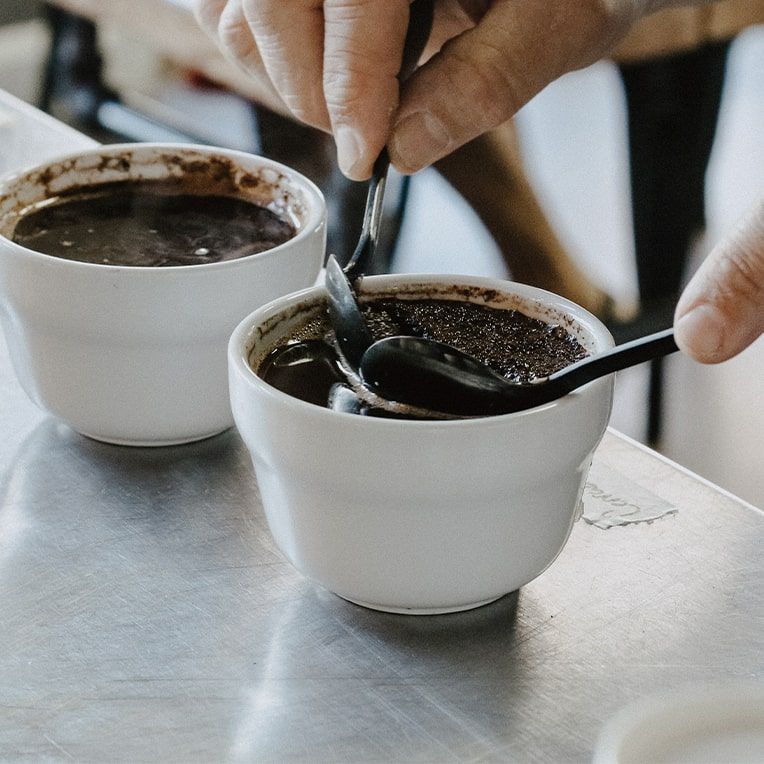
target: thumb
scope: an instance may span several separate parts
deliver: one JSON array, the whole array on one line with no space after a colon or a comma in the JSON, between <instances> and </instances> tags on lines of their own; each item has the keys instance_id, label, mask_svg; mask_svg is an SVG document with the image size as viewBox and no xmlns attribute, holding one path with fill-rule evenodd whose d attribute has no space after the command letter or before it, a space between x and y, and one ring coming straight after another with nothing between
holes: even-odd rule
<instances>
[{"instance_id":1,"label":"thumb","mask_svg":"<svg viewBox=\"0 0 764 764\"><path fill-rule=\"evenodd\" d=\"M392 161L399 170L410 173L425 167L485 132L504 122L548 84L564 73L594 62L623 36L635 18L636 5L628 0L583 0L573 3L568 0L494 0L476 24L454 36L406 81L401 91L400 103L393 120L388 147ZM435 38L444 30L436 25Z\"/></svg>"},{"instance_id":2,"label":"thumb","mask_svg":"<svg viewBox=\"0 0 764 764\"><path fill-rule=\"evenodd\" d=\"M675 336L680 349L698 361L705 363L717 363L733 357L754 342L764 331L764 197L748 214L733 232L715 247L687 286L678 303L675 314Z\"/></svg>"}]
</instances>

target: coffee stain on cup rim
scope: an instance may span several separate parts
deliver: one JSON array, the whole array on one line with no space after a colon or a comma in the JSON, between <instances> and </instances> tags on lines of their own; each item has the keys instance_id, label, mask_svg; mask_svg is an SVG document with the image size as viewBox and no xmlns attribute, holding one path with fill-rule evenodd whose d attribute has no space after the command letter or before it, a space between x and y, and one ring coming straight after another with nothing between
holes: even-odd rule
<instances>
[{"instance_id":1,"label":"coffee stain on cup rim","mask_svg":"<svg viewBox=\"0 0 764 764\"><path fill-rule=\"evenodd\" d=\"M0 235L11 238L18 219L29 209L46 201L95 189L103 185L141 181L157 181L177 184L177 193L231 196L253 202L270 210L295 226L298 232L307 225L308 205L302 192L287 174L272 166L247 169L243 160L210 151L206 152L194 147L169 149L147 145L133 148L107 147L85 151L6 178L0 187Z\"/></svg>"}]
</instances>

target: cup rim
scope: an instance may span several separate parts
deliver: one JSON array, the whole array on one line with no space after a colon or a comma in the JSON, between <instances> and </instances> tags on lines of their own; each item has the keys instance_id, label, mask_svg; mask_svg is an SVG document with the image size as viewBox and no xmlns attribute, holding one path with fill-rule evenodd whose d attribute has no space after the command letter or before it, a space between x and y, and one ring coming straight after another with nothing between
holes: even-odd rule
<instances>
[{"instance_id":1,"label":"cup rim","mask_svg":"<svg viewBox=\"0 0 764 764\"><path fill-rule=\"evenodd\" d=\"M229 366L245 384L267 398L302 415L315 417L320 421L343 421L349 426L365 427L429 429L490 427L525 418L553 409L563 411L576 403L587 390L614 375L609 375L586 384L561 398L536 407L516 412L488 416L442 420L390 419L379 417L366 417L351 413L334 411L296 398L268 384L250 367L245 349L253 334L264 321L289 308L311 300L326 292L323 283L273 300L247 315L235 328L229 340L228 349ZM613 337L602 321L579 305L557 294L521 283L492 277L429 273L406 273L364 276L362 284L369 287L428 283L435 284L471 286L542 301L568 314L590 334L599 349L604 350L614 346Z\"/></svg>"},{"instance_id":2,"label":"cup rim","mask_svg":"<svg viewBox=\"0 0 764 764\"><path fill-rule=\"evenodd\" d=\"M720 728L726 723L733 727L742 720L762 716L757 710L764 701L764 683L746 678L720 683L693 683L643 696L623 706L606 721L598 736L593 757L594 764L617 764L637 736L641 739L640 733L658 730L657 739L662 742L668 738L664 730L672 729L677 741L700 730Z\"/></svg>"},{"instance_id":3,"label":"cup rim","mask_svg":"<svg viewBox=\"0 0 764 764\"><path fill-rule=\"evenodd\" d=\"M323 194L315 183L306 176L285 164L260 155L239 150L201 144L173 142L124 142L113 144L106 144L83 150L67 152L37 164L23 167L0 176L0 198L16 184L35 173L57 164L66 162L80 157L109 156L126 151L139 152L157 150L187 151L199 154L218 154L239 162L243 159L260 161L262 165L278 172L299 185L304 190L308 211L305 222L293 237L275 247L246 256L217 262L182 265L160 268L148 265L128 265L113 263L93 263L59 257L34 250L16 242L0 233L0 243L24 256L50 263L56 263L57 267L70 268L96 269L105 272L128 272L166 274L205 271L224 268L243 267L254 260L260 261L282 254L283 250L309 237L324 223L326 206Z\"/></svg>"}]
</instances>

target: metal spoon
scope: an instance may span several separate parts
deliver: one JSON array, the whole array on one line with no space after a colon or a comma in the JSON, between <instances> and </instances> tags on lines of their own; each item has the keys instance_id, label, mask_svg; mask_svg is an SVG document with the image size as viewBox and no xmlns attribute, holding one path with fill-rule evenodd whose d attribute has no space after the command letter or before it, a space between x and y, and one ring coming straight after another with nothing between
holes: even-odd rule
<instances>
[{"instance_id":1,"label":"metal spoon","mask_svg":"<svg viewBox=\"0 0 764 764\"><path fill-rule=\"evenodd\" d=\"M375 163L369 184L361 235L357 246L344 272L333 254L329 256L326 265L325 284L328 295L328 304L330 320L336 335L338 345L346 361L354 370L358 369L362 355L372 342L372 338L365 323L357 303L351 282L363 274L376 249L382 212L382 205L390 160L387 150L383 149ZM433 0L414 0L411 5L409 23L402 58L399 80L404 81L414 70L430 34L433 15Z\"/></svg>"},{"instance_id":2,"label":"metal spoon","mask_svg":"<svg viewBox=\"0 0 764 764\"><path fill-rule=\"evenodd\" d=\"M500 375L472 356L447 345L431 340L405 336L386 337L372 344L361 357L360 374L363 384L382 398L432 411L465 416L480 416L515 412L544 404L559 398L598 377L677 351L672 328L612 348L598 355L586 358L546 377L527 383L515 383Z\"/></svg>"}]
</instances>

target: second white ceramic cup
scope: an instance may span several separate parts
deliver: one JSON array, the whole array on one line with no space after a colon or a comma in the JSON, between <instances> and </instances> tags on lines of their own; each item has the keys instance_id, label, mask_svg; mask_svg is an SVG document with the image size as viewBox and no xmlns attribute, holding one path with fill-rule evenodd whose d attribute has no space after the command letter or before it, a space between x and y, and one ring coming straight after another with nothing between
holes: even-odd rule
<instances>
[{"instance_id":1,"label":"second white ceramic cup","mask_svg":"<svg viewBox=\"0 0 764 764\"><path fill-rule=\"evenodd\" d=\"M124 144L92 149L7 177L0 181L0 316L17 376L32 400L85 435L108 442L132 445L164 445L198 440L228 428L233 423L227 388L226 343L234 327L253 307L316 282L325 252L325 203L314 183L287 167L258 156L216 148L178 144ZM287 215L298 231L292 239L270 250L239 259L209 264L161 268L93 264L66 260L33 251L11 241L14 223L26 207L75 188L125 181L160 179L197 180L208 189L232 192Z\"/></svg>"}]
</instances>

